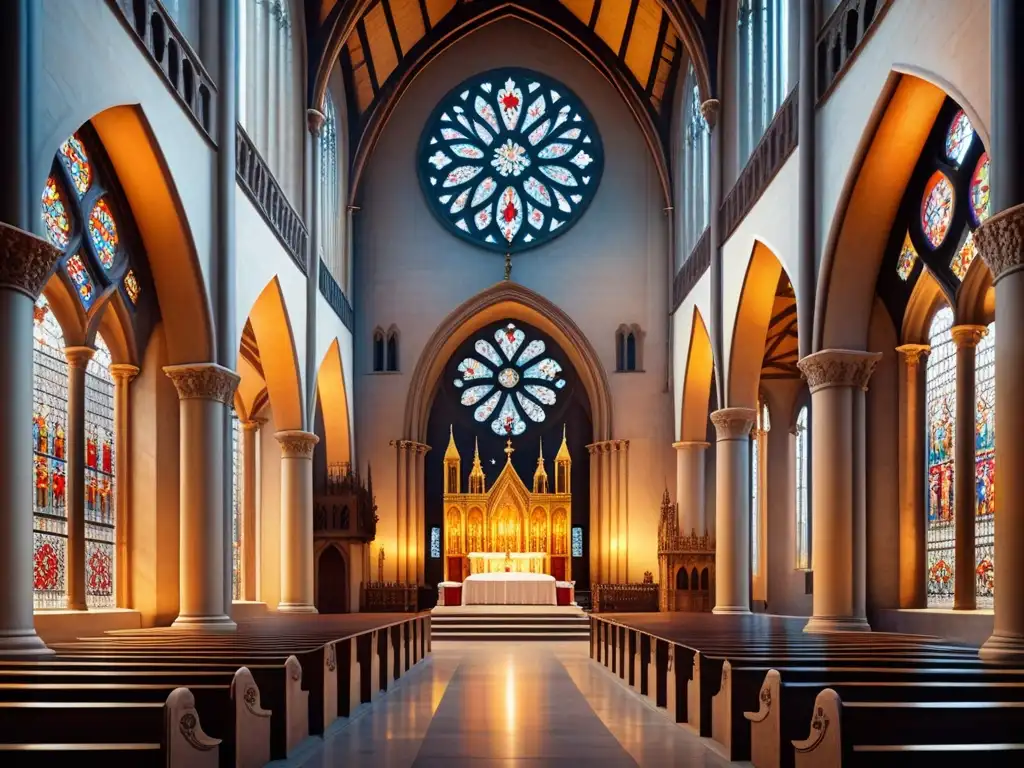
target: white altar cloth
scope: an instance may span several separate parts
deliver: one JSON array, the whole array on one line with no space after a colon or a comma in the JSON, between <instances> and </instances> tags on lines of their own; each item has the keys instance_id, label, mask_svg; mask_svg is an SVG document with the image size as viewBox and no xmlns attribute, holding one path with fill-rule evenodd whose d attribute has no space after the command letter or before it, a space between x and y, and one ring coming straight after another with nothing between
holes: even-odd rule
<instances>
[{"instance_id":1,"label":"white altar cloth","mask_svg":"<svg viewBox=\"0 0 1024 768\"><path fill-rule=\"evenodd\" d=\"M545 574L519 573L486 573L470 575L463 581L462 605L557 605L555 577Z\"/></svg>"}]
</instances>

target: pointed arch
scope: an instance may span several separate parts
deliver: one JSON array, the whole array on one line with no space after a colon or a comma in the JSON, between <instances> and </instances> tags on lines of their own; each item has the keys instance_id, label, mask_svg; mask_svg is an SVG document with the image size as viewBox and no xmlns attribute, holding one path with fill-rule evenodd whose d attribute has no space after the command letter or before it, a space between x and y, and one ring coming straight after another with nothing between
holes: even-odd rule
<instances>
[{"instance_id":1,"label":"pointed arch","mask_svg":"<svg viewBox=\"0 0 1024 768\"><path fill-rule=\"evenodd\" d=\"M922 272L915 284L905 312L900 337L901 343L928 343L930 325L935 314L941 307L952 305L948 298L927 267Z\"/></svg>"},{"instance_id":2,"label":"pointed arch","mask_svg":"<svg viewBox=\"0 0 1024 768\"><path fill-rule=\"evenodd\" d=\"M266 360L269 364L263 366L263 373L274 414L275 424L279 430L304 429L301 380L293 335L278 278L274 277L263 290L253 305L249 317L259 348L261 360Z\"/></svg>"},{"instance_id":3,"label":"pointed arch","mask_svg":"<svg viewBox=\"0 0 1024 768\"><path fill-rule=\"evenodd\" d=\"M317 395L321 404L324 419L326 459L328 466L352 462L352 444L351 421L339 341L334 339L320 364L317 379Z\"/></svg>"},{"instance_id":4,"label":"pointed arch","mask_svg":"<svg viewBox=\"0 0 1024 768\"><path fill-rule=\"evenodd\" d=\"M705 440L709 415L709 406L714 366L713 350L707 328L699 309L695 305L688 348L681 411L680 440L699 442Z\"/></svg>"},{"instance_id":5,"label":"pointed arch","mask_svg":"<svg viewBox=\"0 0 1024 768\"><path fill-rule=\"evenodd\" d=\"M995 291L991 272L982 258L976 258L969 267L957 296L956 309L958 324L974 324L987 325L995 321Z\"/></svg>"}]
</instances>

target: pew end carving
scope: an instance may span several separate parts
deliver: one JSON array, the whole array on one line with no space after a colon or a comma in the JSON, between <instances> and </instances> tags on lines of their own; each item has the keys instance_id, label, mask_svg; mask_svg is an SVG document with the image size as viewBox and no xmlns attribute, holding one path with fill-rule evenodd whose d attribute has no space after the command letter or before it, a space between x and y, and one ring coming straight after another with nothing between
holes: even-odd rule
<instances>
[{"instance_id":1,"label":"pew end carving","mask_svg":"<svg viewBox=\"0 0 1024 768\"><path fill-rule=\"evenodd\" d=\"M206 735L200 724L193 694L186 688L177 688L170 693L165 703L165 717L167 760L168 768L218 768L220 740Z\"/></svg>"},{"instance_id":2,"label":"pew end carving","mask_svg":"<svg viewBox=\"0 0 1024 768\"><path fill-rule=\"evenodd\" d=\"M757 712L744 712L745 719L750 722L751 746L751 761L759 768L778 768L780 764L781 741L779 711L778 705L780 693L781 674L776 670L769 670L759 692Z\"/></svg>"},{"instance_id":3,"label":"pew end carving","mask_svg":"<svg viewBox=\"0 0 1024 768\"><path fill-rule=\"evenodd\" d=\"M243 666L235 674L231 684L231 694L235 707L235 768L258 768L270 761L270 728L272 711L262 708L261 703L260 691L250 670Z\"/></svg>"},{"instance_id":4,"label":"pew end carving","mask_svg":"<svg viewBox=\"0 0 1024 768\"><path fill-rule=\"evenodd\" d=\"M840 715L841 701L839 696L831 687L821 691L816 697L810 727L808 739L792 741L795 752L795 768L835 768L842 764L840 724Z\"/></svg>"},{"instance_id":5,"label":"pew end carving","mask_svg":"<svg viewBox=\"0 0 1024 768\"><path fill-rule=\"evenodd\" d=\"M286 679L286 716L287 720L286 735L286 753L290 757L301 742L309 736L309 692L302 689L302 671L301 664L296 656L292 655L285 661Z\"/></svg>"}]
</instances>

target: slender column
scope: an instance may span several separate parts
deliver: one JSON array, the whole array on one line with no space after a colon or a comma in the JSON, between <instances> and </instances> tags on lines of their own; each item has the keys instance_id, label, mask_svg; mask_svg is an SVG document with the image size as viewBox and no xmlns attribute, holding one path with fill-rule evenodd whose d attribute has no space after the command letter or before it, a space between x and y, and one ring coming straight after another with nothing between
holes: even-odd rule
<instances>
[{"instance_id":1,"label":"slender column","mask_svg":"<svg viewBox=\"0 0 1024 768\"><path fill-rule=\"evenodd\" d=\"M33 305L61 254L42 239L0 222L0 339L0 423L8 426L9 438L0 442L0 591L0 657L52 654L36 633L33 615L33 578L32 455L21 436L28 433L30 416L33 410L32 370L33 350ZM6 122L10 116L4 115L0 122Z\"/></svg>"},{"instance_id":2,"label":"slender column","mask_svg":"<svg viewBox=\"0 0 1024 768\"><path fill-rule=\"evenodd\" d=\"M68 364L68 403L66 449L67 513L68 529L66 561L67 607L71 610L86 610L85 563L85 396L86 366L96 350L90 347L67 347L64 351Z\"/></svg>"},{"instance_id":3,"label":"slender column","mask_svg":"<svg viewBox=\"0 0 1024 768\"><path fill-rule=\"evenodd\" d=\"M602 583L615 583L615 571L616 555L615 524L612 506L611 456L608 443L604 442L599 445L601 472L601 497L604 545L604 567L602 571Z\"/></svg>"},{"instance_id":4,"label":"slender column","mask_svg":"<svg viewBox=\"0 0 1024 768\"><path fill-rule=\"evenodd\" d=\"M256 570L257 538L256 533L257 511L257 458L259 430L266 423L266 419L252 419L241 422L242 436L241 518L240 523L242 581L241 590L241 599L247 601L256 601Z\"/></svg>"},{"instance_id":5,"label":"slender column","mask_svg":"<svg viewBox=\"0 0 1024 768\"><path fill-rule=\"evenodd\" d=\"M925 571L926 558L925 541L925 435L926 429L924 379L922 375L923 359L930 351L930 346L922 344L906 344L896 348L902 362L900 374L899 481L899 606L904 609L925 608L927 603Z\"/></svg>"},{"instance_id":6,"label":"slender column","mask_svg":"<svg viewBox=\"0 0 1024 768\"><path fill-rule=\"evenodd\" d=\"M711 340L715 360L724 360L724 342L722 332L722 274L721 243L722 239L720 210L723 196L722 185L722 175L723 159L721 131L716 130L722 106L719 99L707 98L701 105L701 111L710 132L709 160L710 164L709 195L709 241L711 284ZM724 402L723 376L716 376L717 402Z\"/></svg>"},{"instance_id":7,"label":"slender column","mask_svg":"<svg viewBox=\"0 0 1024 768\"><path fill-rule=\"evenodd\" d=\"M600 498L599 494L600 484L600 457L596 444L587 445L587 450L589 457L590 473L589 554L591 584L599 584L602 565L602 528Z\"/></svg>"},{"instance_id":8,"label":"slender column","mask_svg":"<svg viewBox=\"0 0 1024 768\"><path fill-rule=\"evenodd\" d=\"M139 367L129 364L118 363L110 366L110 371L114 381L114 426L116 490L115 494L116 602L117 607L129 608L133 606L131 589L130 550L131 521L129 511L129 500L131 493L131 461L130 383L139 374Z\"/></svg>"},{"instance_id":9,"label":"slender column","mask_svg":"<svg viewBox=\"0 0 1024 768\"><path fill-rule=\"evenodd\" d=\"M815 194L816 134L815 125L815 78L816 43L819 29L816 16L818 0L800 0L798 110L799 165L798 188L798 261L799 265L796 285L798 326L802 331L799 335L800 357L806 356L811 353L816 279L815 274L816 224L817 201Z\"/></svg>"},{"instance_id":10,"label":"slender column","mask_svg":"<svg viewBox=\"0 0 1024 768\"><path fill-rule=\"evenodd\" d=\"M677 454L677 501L680 513L680 532L684 535L696 534L701 536L706 531L705 512L705 452L710 443L698 441L683 441L672 444Z\"/></svg>"},{"instance_id":11,"label":"slender column","mask_svg":"<svg viewBox=\"0 0 1024 768\"><path fill-rule=\"evenodd\" d=\"M711 414L717 437L716 476L716 589L714 614L746 614L750 612L750 491L750 465L749 442L751 429L756 417L755 409L738 407L718 410Z\"/></svg>"},{"instance_id":12,"label":"slender column","mask_svg":"<svg viewBox=\"0 0 1024 768\"><path fill-rule=\"evenodd\" d=\"M240 378L235 372L214 363L165 366L163 371L173 382L179 395L180 431L180 518L179 615L172 625L176 628L217 632L234 631L236 627L227 612L224 578L230 573L224 561L228 551L224 539L226 530L225 517L230 518L229 508L225 507L225 432L222 427Z\"/></svg>"},{"instance_id":13,"label":"slender column","mask_svg":"<svg viewBox=\"0 0 1024 768\"><path fill-rule=\"evenodd\" d=\"M408 501L407 495L408 477L408 456L407 445L408 441L400 440L391 442L397 449L396 523L396 531L394 559L396 577L396 581L404 581L406 568Z\"/></svg>"},{"instance_id":14,"label":"slender column","mask_svg":"<svg viewBox=\"0 0 1024 768\"><path fill-rule=\"evenodd\" d=\"M871 374L881 357L879 353L845 350L825 350L803 358L798 364L808 382L812 398L812 464L814 476L812 483L812 565L814 572L813 616L804 629L809 632L871 630L863 614L863 594L865 538L865 479L864 392Z\"/></svg>"},{"instance_id":15,"label":"slender column","mask_svg":"<svg viewBox=\"0 0 1024 768\"><path fill-rule=\"evenodd\" d=\"M305 355L307 376L306 397L309 423L312 423L315 395L317 363L316 356L316 342L317 298L321 242L321 196L322 150L320 137L326 115L315 109L307 109L307 126L310 137L310 177L308 185L308 205L306 213L306 219L309 235L307 260L306 323L307 330Z\"/></svg>"},{"instance_id":16,"label":"slender column","mask_svg":"<svg viewBox=\"0 0 1024 768\"><path fill-rule=\"evenodd\" d=\"M866 393L863 388L855 388L853 393L852 431L853 435L852 452L852 495L853 529L851 538L853 562L852 580L853 616L867 625L866 606L867 503L866 496L867 481L866 472Z\"/></svg>"},{"instance_id":17,"label":"slender column","mask_svg":"<svg viewBox=\"0 0 1024 768\"><path fill-rule=\"evenodd\" d=\"M629 517L628 496L629 440L614 440L613 445L613 457L616 463L616 475L618 479L618 495L617 500L619 571L618 582L623 583L629 582Z\"/></svg>"},{"instance_id":18,"label":"slender column","mask_svg":"<svg viewBox=\"0 0 1024 768\"><path fill-rule=\"evenodd\" d=\"M954 504L955 538L954 610L973 610L977 608L975 569L976 560L975 537L976 488L975 481L975 413L976 409L975 376L975 356L977 344L987 332L987 327L978 325L957 325L950 330L956 347L956 429L954 433Z\"/></svg>"},{"instance_id":19,"label":"slender column","mask_svg":"<svg viewBox=\"0 0 1024 768\"><path fill-rule=\"evenodd\" d=\"M425 459L426 453L430 450L430 446L423 444L418 444L416 450L416 482L415 480L417 546L416 571L416 584L425 584L425 550L427 545L425 537Z\"/></svg>"},{"instance_id":20,"label":"slender column","mask_svg":"<svg viewBox=\"0 0 1024 768\"><path fill-rule=\"evenodd\" d=\"M281 599L277 611L285 613L317 613L314 602L313 517L313 494L312 461L314 448L320 440L315 434L298 430L278 431L275 436L282 448L281 482Z\"/></svg>"},{"instance_id":21,"label":"slender column","mask_svg":"<svg viewBox=\"0 0 1024 768\"><path fill-rule=\"evenodd\" d=\"M620 495L619 458L616 441L609 441L607 445L607 457L609 477L609 499L608 510L611 529L610 539L612 547L610 582L615 583L621 583L624 579L621 571L622 553L625 543L621 537Z\"/></svg>"}]
</instances>

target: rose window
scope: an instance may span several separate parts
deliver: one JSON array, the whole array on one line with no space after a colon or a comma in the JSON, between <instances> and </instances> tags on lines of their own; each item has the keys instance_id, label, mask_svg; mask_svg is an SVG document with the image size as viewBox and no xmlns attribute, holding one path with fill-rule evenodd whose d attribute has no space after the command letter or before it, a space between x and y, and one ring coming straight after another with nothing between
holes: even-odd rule
<instances>
[{"instance_id":1,"label":"rose window","mask_svg":"<svg viewBox=\"0 0 1024 768\"><path fill-rule=\"evenodd\" d=\"M421 184L432 211L453 234L489 249L508 254L534 247L565 232L580 218L593 198L603 170L603 151L600 137L588 111L570 90L543 75L521 68L488 71L462 83L445 97L430 118L422 135L418 166Z\"/></svg>"},{"instance_id":2,"label":"rose window","mask_svg":"<svg viewBox=\"0 0 1024 768\"><path fill-rule=\"evenodd\" d=\"M543 423L548 415L545 409L556 405L559 393L566 385L561 364L547 354L545 342L536 338L526 343L526 333L512 322L495 330L492 338L480 338L474 344L472 356L467 356L458 363L454 385L460 392L460 404L473 409L473 418L480 423L489 422L493 432L498 435L518 436L525 432L528 422Z\"/></svg>"}]
</instances>

